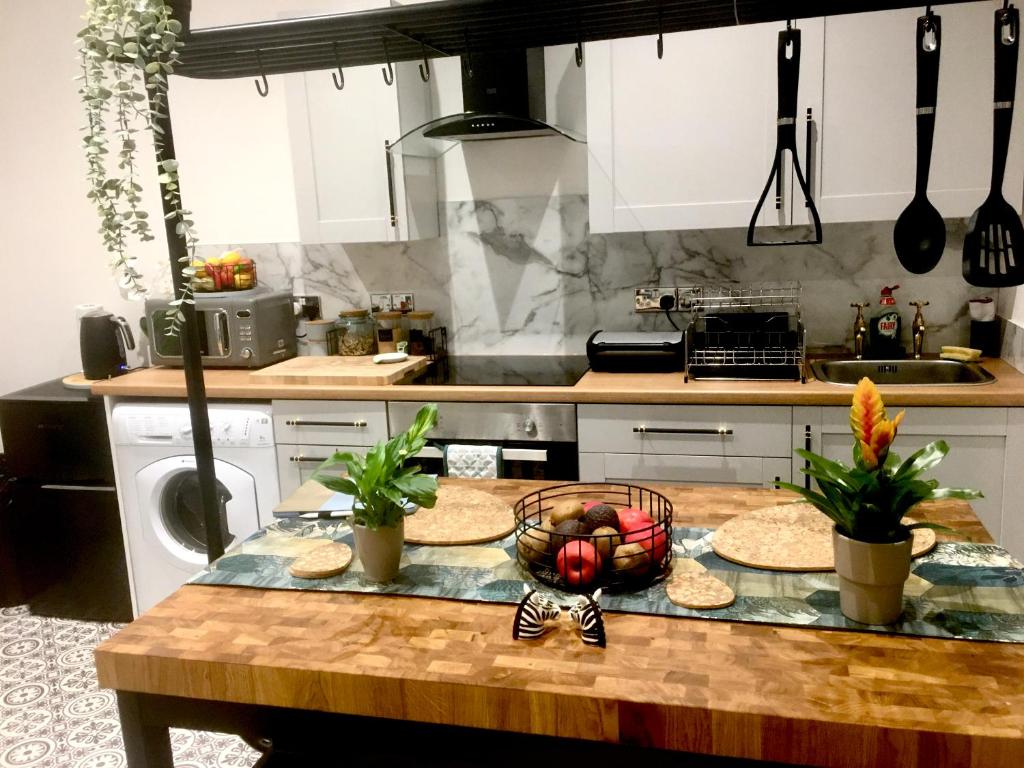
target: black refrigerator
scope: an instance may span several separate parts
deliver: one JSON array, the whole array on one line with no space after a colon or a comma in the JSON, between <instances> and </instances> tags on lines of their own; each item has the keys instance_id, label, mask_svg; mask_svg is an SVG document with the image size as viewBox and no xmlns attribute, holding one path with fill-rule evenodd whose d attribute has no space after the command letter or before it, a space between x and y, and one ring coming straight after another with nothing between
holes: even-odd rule
<instances>
[{"instance_id":1,"label":"black refrigerator","mask_svg":"<svg viewBox=\"0 0 1024 768\"><path fill-rule=\"evenodd\" d=\"M69 389L57 379L0 397L0 426L5 460L4 501L0 515L0 604L26 603L38 615L102 621L130 621L132 617L128 572L103 401L84 390Z\"/></svg>"}]
</instances>

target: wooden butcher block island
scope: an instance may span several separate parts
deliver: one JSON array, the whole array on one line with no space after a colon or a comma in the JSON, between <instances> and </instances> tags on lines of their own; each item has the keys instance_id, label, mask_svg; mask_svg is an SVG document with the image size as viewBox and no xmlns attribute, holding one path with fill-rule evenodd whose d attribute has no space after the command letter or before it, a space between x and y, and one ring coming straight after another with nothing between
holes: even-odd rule
<instances>
[{"instance_id":1,"label":"wooden butcher block island","mask_svg":"<svg viewBox=\"0 0 1024 768\"><path fill-rule=\"evenodd\" d=\"M566 623L537 641L512 640L513 606L400 596L290 591L189 585L180 590L98 648L96 656L100 685L117 690L130 766L171 766L167 726L238 732L251 739L268 738L285 749L333 752L339 765L363 750L407 749L407 765L727 765L746 765L746 759L803 765L1014 768L1024 765L1024 646L630 614L605 614L608 648L585 647ZM672 500L678 525L715 527L741 511L772 505L788 496L772 490L656 487ZM991 542L966 502L940 502L916 515L955 528L957 538ZM519 481L462 481L512 501L544 484ZM737 760L683 763L659 749L715 755Z\"/></svg>"}]
</instances>

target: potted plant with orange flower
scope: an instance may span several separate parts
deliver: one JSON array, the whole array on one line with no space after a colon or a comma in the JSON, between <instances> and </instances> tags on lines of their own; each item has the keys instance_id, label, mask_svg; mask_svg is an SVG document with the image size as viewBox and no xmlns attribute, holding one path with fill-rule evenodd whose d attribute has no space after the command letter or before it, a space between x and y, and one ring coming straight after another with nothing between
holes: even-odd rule
<instances>
[{"instance_id":1,"label":"potted plant with orange flower","mask_svg":"<svg viewBox=\"0 0 1024 768\"><path fill-rule=\"evenodd\" d=\"M780 485L798 493L834 522L833 536L836 570L839 576L841 611L848 618L867 624L888 624L897 620L902 612L903 586L909 574L912 546L912 530L918 528L944 528L933 523L904 521L905 515L919 502L938 499L973 499L981 497L981 492L968 489L940 488L937 480L923 480L922 474L939 464L950 449L942 439L932 442L903 461L890 450L905 412L890 420L875 384L867 377L857 384L850 413L850 423L854 438L852 467L805 450L796 451L810 466L802 470L816 480L818 491L787 483Z\"/></svg>"}]
</instances>

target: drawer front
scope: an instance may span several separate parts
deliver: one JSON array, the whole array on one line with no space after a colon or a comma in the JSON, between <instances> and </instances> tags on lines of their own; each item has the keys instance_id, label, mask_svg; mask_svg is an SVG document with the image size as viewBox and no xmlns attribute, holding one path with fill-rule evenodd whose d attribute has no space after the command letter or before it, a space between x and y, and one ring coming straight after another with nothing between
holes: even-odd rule
<instances>
[{"instance_id":1,"label":"drawer front","mask_svg":"<svg viewBox=\"0 0 1024 768\"><path fill-rule=\"evenodd\" d=\"M763 456L789 458L792 451L791 408L784 406L647 406L639 405L605 406L580 405L579 410L579 446L581 451L593 452L713 456Z\"/></svg>"},{"instance_id":2,"label":"drawer front","mask_svg":"<svg viewBox=\"0 0 1024 768\"><path fill-rule=\"evenodd\" d=\"M331 446L339 444L361 446L370 446L388 437L386 404L382 402L351 402L274 400L273 405L275 440L277 444L295 444Z\"/></svg>"},{"instance_id":3,"label":"drawer front","mask_svg":"<svg viewBox=\"0 0 1024 768\"><path fill-rule=\"evenodd\" d=\"M664 484L770 487L779 480L790 481L790 463L788 459L781 459L750 457L690 456L655 454L604 453L600 454L580 454L581 480L587 482L648 482Z\"/></svg>"},{"instance_id":4,"label":"drawer front","mask_svg":"<svg viewBox=\"0 0 1024 768\"><path fill-rule=\"evenodd\" d=\"M906 415L899 428L900 435L933 435L956 436L1007 435L1008 410L1004 408L975 407L971 408L955 407L930 407L910 406L905 408ZM822 411L822 434L836 433L850 436L851 446L853 438L850 431L849 420L850 409L843 407L824 407ZM891 405L886 408L889 418L894 418L904 407ZM898 451L902 440L896 443ZM886 394L883 387L882 394L884 400Z\"/></svg>"},{"instance_id":5,"label":"drawer front","mask_svg":"<svg viewBox=\"0 0 1024 768\"><path fill-rule=\"evenodd\" d=\"M349 451L363 453L367 450L366 446L355 446L285 445L277 445L276 451L279 482L282 499L286 498L312 477L319 465L336 451ZM345 471L343 465L330 470L334 474L342 475Z\"/></svg>"}]
</instances>

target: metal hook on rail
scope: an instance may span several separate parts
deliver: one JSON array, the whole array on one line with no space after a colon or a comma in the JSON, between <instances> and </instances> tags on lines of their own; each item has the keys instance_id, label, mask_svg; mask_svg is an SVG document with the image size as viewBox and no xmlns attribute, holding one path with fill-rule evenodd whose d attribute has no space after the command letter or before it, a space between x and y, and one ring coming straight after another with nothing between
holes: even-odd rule
<instances>
[{"instance_id":1,"label":"metal hook on rail","mask_svg":"<svg viewBox=\"0 0 1024 768\"><path fill-rule=\"evenodd\" d=\"M577 42L575 50L575 61L578 68L582 67L584 62L584 56L582 38L580 20L577 11L576 22L576 32Z\"/></svg>"},{"instance_id":2,"label":"metal hook on rail","mask_svg":"<svg viewBox=\"0 0 1024 768\"><path fill-rule=\"evenodd\" d=\"M473 78L474 73L473 68L472 53L470 47L469 31L465 28L464 32L465 50L465 54L462 60L462 64L464 73L468 78Z\"/></svg>"},{"instance_id":3,"label":"metal hook on rail","mask_svg":"<svg viewBox=\"0 0 1024 768\"><path fill-rule=\"evenodd\" d=\"M261 58L261 53L259 49L256 49L255 53L258 67L260 72L260 79L255 79L254 81L258 92L261 97L266 97L269 92L269 85L264 70Z\"/></svg>"},{"instance_id":4,"label":"metal hook on rail","mask_svg":"<svg viewBox=\"0 0 1024 768\"><path fill-rule=\"evenodd\" d=\"M421 78L425 83L429 82L431 77L430 70L429 61L427 57L425 44L421 41L421 49L423 62L418 65L419 73Z\"/></svg>"},{"instance_id":5,"label":"metal hook on rail","mask_svg":"<svg viewBox=\"0 0 1024 768\"><path fill-rule=\"evenodd\" d=\"M657 10L658 24L657 55L658 59L661 60L664 54L664 46L662 24L662 11L661 2L659 2Z\"/></svg>"},{"instance_id":6,"label":"metal hook on rail","mask_svg":"<svg viewBox=\"0 0 1024 768\"><path fill-rule=\"evenodd\" d=\"M343 70L340 61L337 42L333 42L332 46L337 72L332 72L332 79L337 90L343 90L345 86L345 80Z\"/></svg>"},{"instance_id":7,"label":"metal hook on rail","mask_svg":"<svg viewBox=\"0 0 1024 768\"><path fill-rule=\"evenodd\" d=\"M387 64L386 68L382 68L382 72L385 83L389 86L393 85L394 81L394 72L388 49L386 38L382 38L382 42L386 63Z\"/></svg>"}]
</instances>

